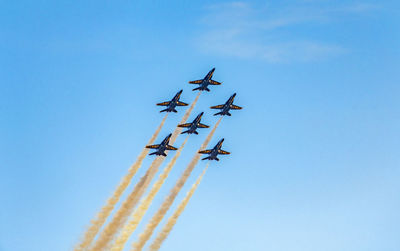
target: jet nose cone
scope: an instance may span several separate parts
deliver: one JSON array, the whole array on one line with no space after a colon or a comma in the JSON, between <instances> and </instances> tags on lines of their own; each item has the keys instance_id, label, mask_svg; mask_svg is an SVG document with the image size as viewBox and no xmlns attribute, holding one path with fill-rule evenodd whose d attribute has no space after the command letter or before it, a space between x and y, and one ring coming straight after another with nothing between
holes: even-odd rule
<instances>
[{"instance_id":1,"label":"jet nose cone","mask_svg":"<svg viewBox=\"0 0 400 251\"><path fill-rule=\"evenodd\" d=\"M182 90L181 90L177 93L180 94L184 91Z\"/></svg>"},{"instance_id":2,"label":"jet nose cone","mask_svg":"<svg viewBox=\"0 0 400 251\"><path fill-rule=\"evenodd\" d=\"M236 96L236 93L235 93L231 96L234 97Z\"/></svg>"},{"instance_id":3,"label":"jet nose cone","mask_svg":"<svg viewBox=\"0 0 400 251\"><path fill-rule=\"evenodd\" d=\"M204 112L201 112L199 115L200 117L203 116Z\"/></svg>"},{"instance_id":4,"label":"jet nose cone","mask_svg":"<svg viewBox=\"0 0 400 251\"><path fill-rule=\"evenodd\" d=\"M224 142L224 138L222 138L220 142L222 142L220 143Z\"/></svg>"}]
</instances>

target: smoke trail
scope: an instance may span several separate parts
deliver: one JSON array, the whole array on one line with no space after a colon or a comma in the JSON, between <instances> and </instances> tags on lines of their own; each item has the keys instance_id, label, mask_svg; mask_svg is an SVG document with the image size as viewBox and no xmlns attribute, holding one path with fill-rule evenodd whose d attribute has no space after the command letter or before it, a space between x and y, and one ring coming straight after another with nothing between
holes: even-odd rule
<instances>
[{"instance_id":1,"label":"smoke trail","mask_svg":"<svg viewBox=\"0 0 400 251\"><path fill-rule=\"evenodd\" d=\"M126 200L123 203L121 207L115 214L111 221L104 229L101 233L98 239L91 250L96 251L104 250L108 250L110 242L112 241L118 231L123 225L131 212L138 202L144 191L156 173L163 160L163 157L156 157L156 158L146 172L146 173L135 186L132 192L128 196Z\"/></svg>"},{"instance_id":2,"label":"smoke trail","mask_svg":"<svg viewBox=\"0 0 400 251\"><path fill-rule=\"evenodd\" d=\"M176 210L173 214L168 220L166 224L157 236L156 238L150 246L148 250L153 251L159 250L164 240L166 239L176 223L177 220L181 214L184 210L189 201L200 183L208 167L209 163L208 162L202 173L198 178L186 195L186 196L178 206Z\"/></svg>"},{"instance_id":3,"label":"smoke trail","mask_svg":"<svg viewBox=\"0 0 400 251\"><path fill-rule=\"evenodd\" d=\"M143 194L144 193L157 172L164 159L161 157L157 157L153 162L145 174L136 185L133 190L129 195L115 215L111 222L107 225L101 234L91 250L97 251L104 250L109 250L109 245L123 225L125 224L129 216ZM194 101L189 108L185 113L182 119L182 123L185 123L190 114L198 100L200 92L196 97ZM170 140L170 144L172 145L181 131L182 128L176 127Z\"/></svg>"},{"instance_id":4,"label":"smoke trail","mask_svg":"<svg viewBox=\"0 0 400 251\"><path fill-rule=\"evenodd\" d=\"M193 170L200 158L200 154L196 153L192 160L184 171L182 175L171 190L170 193L163 203L159 209L146 226L145 230L139 236L139 240L133 244L133 250L142 250L145 244L161 221L173 203L177 195L183 186ZM204 149L208 144L216 130L222 118L220 118L199 149Z\"/></svg>"},{"instance_id":5,"label":"smoke trail","mask_svg":"<svg viewBox=\"0 0 400 251\"><path fill-rule=\"evenodd\" d=\"M90 245L100 229L118 202L121 196L125 190L129 185L134 175L136 174L149 150L149 149L144 148L138 157L136 161L129 169L127 174L123 178L111 197L107 200L106 204L100 211L92 221L90 226L84 235L81 242L76 246L74 250L79 251L86 249ZM152 136L147 145L153 144L158 135L162 128L167 118L168 114L166 114L155 132Z\"/></svg>"},{"instance_id":6,"label":"smoke trail","mask_svg":"<svg viewBox=\"0 0 400 251\"><path fill-rule=\"evenodd\" d=\"M131 220L126 224L120 235L115 242L115 243L111 250L114 251L122 251L126 243L130 236L135 230L141 221L147 210L151 204L154 198L158 192L168 176L172 168L175 164L180 155L182 150L188 140L188 136L185 140L176 154L171 160L163 171L158 180L154 183L152 188L146 198L142 199L139 205L131 216Z\"/></svg>"},{"instance_id":7,"label":"smoke trail","mask_svg":"<svg viewBox=\"0 0 400 251\"><path fill-rule=\"evenodd\" d=\"M195 99L189 108L185 113L180 123L178 124L182 124L186 122L190 115L200 96L201 92L199 92L196 97ZM177 127L173 133L170 140L172 143L175 142L176 139L183 129L184 128Z\"/></svg>"}]
</instances>

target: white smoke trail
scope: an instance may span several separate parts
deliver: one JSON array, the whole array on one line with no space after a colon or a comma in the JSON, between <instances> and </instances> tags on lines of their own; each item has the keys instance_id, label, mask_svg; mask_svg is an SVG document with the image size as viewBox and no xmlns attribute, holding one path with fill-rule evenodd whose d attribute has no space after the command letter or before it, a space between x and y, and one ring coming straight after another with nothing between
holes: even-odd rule
<instances>
[{"instance_id":1,"label":"white smoke trail","mask_svg":"<svg viewBox=\"0 0 400 251\"><path fill-rule=\"evenodd\" d=\"M145 174L136 185L133 190L129 195L115 215L111 222L106 226L91 250L96 251L109 250L111 242L122 227L126 222L133 209L136 205L143 194L146 190L149 185L157 172L164 159L161 157L157 157L153 162ZM196 97L194 101L189 108L185 113L180 123L185 123L198 100L200 93ZM171 137L170 142L171 146L174 143L182 129L177 126Z\"/></svg>"},{"instance_id":2,"label":"white smoke trail","mask_svg":"<svg viewBox=\"0 0 400 251\"><path fill-rule=\"evenodd\" d=\"M163 160L163 157L156 157L156 158L148 169L146 173L135 186L132 192L128 196L126 200L123 203L121 207L115 214L113 218L110 223L106 226L93 246L92 251L109 250L110 243L123 225L126 221L132 210L136 205L143 194L145 189L155 175L157 171Z\"/></svg>"},{"instance_id":3,"label":"white smoke trail","mask_svg":"<svg viewBox=\"0 0 400 251\"><path fill-rule=\"evenodd\" d=\"M180 155L182 150L188 140L188 136L179 149L175 156L174 156L160 175L158 180L154 183L152 188L147 196L143 199L141 201L139 205L135 210L131 217L130 221L125 225L119 236L116 240L111 250L114 251L122 251L126 243L131 235L135 230L141 221L143 217L147 211L153 200L168 176L172 168L175 164Z\"/></svg>"},{"instance_id":4,"label":"white smoke trail","mask_svg":"<svg viewBox=\"0 0 400 251\"><path fill-rule=\"evenodd\" d=\"M189 201L200 183L208 167L209 163L208 162L202 173L198 178L186 195L186 196L178 206L176 210L173 214L168 220L166 224L159 233L156 238L150 246L148 250L153 251L159 250L162 244L169 234L175 225L177 220L181 214L184 210Z\"/></svg>"},{"instance_id":5,"label":"white smoke trail","mask_svg":"<svg viewBox=\"0 0 400 251\"><path fill-rule=\"evenodd\" d=\"M189 108L185 113L180 123L178 124L182 124L186 122L190 115L200 96L201 92L199 92L196 97L195 99ZM184 128L177 127L173 133L171 137L171 142L175 142L176 139L183 129Z\"/></svg>"},{"instance_id":6,"label":"white smoke trail","mask_svg":"<svg viewBox=\"0 0 400 251\"><path fill-rule=\"evenodd\" d=\"M100 211L92 221L90 226L85 233L80 243L75 247L74 251L81 251L89 247L93 240L104 223L118 202L123 193L129 185L133 177L136 173L140 167L149 150L149 149L144 148L138 157L135 163L129 168L128 172L122 179L120 183L115 190L112 196L107 200L106 204ZM153 144L158 135L162 128L169 114L166 114L155 132L152 136L147 145Z\"/></svg>"},{"instance_id":7,"label":"white smoke trail","mask_svg":"<svg viewBox=\"0 0 400 251\"><path fill-rule=\"evenodd\" d=\"M133 244L133 250L142 250L145 244L151 236L155 229L159 224L173 203L177 195L183 186L193 170L200 158L200 154L196 153L192 160L184 171L182 175L171 190L170 193L154 216L152 217L150 221L146 226L145 230L139 235L139 240ZM204 149L208 144L216 130L222 118L220 118L199 149Z\"/></svg>"}]
</instances>

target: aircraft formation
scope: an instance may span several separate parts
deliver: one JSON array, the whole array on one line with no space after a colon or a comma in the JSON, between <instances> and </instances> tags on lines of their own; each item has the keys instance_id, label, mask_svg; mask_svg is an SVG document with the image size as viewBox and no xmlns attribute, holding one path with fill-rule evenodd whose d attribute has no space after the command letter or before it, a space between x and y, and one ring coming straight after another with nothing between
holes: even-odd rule
<instances>
[{"instance_id":1,"label":"aircraft formation","mask_svg":"<svg viewBox=\"0 0 400 251\"><path fill-rule=\"evenodd\" d=\"M212 79L216 68L212 68L203 79L188 82L199 85L192 91L199 91L194 101L190 104L180 101L183 90L178 91L171 100L155 104L164 107L160 112L166 114L151 138L114 191L112 195L90 223L89 227L75 247L73 251L123 251L128 241L148 211L155 197L168 177L190 136L187 136L181 146L175 148L174 144L179 134L197 135L211 126L202 123L203 112L199 113L191 122L187 121L200 96L203 91L210 92L210 86L222 84ZM231 153L221 149L224 139L220 139L212 149L206 149L212 138L223 116L231 116L231 111L243 109L233 103L237 93L233 93L224 104L209 107L220 110L213 116L222 116L214 125L202 144L182 173L157 211L150 219L142 232L137 235L137 241L132 244L131 251L141 251L149 240L156 229L166 215L203 154L208 155L201 160L208 160L204 169L175 211L164 226L159 232L149 247L153 251L159 250L161 246L196 189L209 165L210 161L214 160L219 161L219 155L227 155ZM169 113L177 113L184 106L189 106L181 120L174 129L172 133L168 134L158 145L154 143L166 120ZM143 165L143 161L147 155L156 155L145 173L134 186L132 191L127 191L138 169ZM157 179L152 183L169 150L175 153ZM129 193L126 197L122 197L125 193ZM119 202L121 203L118 209Z\"/></svg>"},{"instance_id":2,"label":"aircraft formation","mask_svg":"<svg viewBox=\"0 0 400 251\"><path fill-rule=\"evenodd\" d=\"M221 85L221 82L216 81L211 79L215 71L215 67L208 72L204 78L199 80L189 81L189 84L197 84L200 86L192 90L205 91L210 92L209 85ZM225 116L231 116L230 110L239 110L243 108L233 104L236 94L235 92L224 104L209 107L212 109L220 109L221 111L214 114L214 116L218 115ZM185 131L181 132L181 134L198 134L197 129L200 128L209 128L209 126L201 123L201 119L204 113L202 112L197 115L195 119L190 123L179 124L178 127L189 128ZM150 145L146 146L146 148L157 149L157 151L149 154L149 155L168 156L165 152L167 150L175 150L179 149L168 144L172 134L169 134L160 144ZM156 104L159 106L167 106L167 108L160 111L161 112L172 112L177 113L176 106L188 106L188 104L180 101L180 97L183 91L181 90L169 101ZM202 150L197 153L204 154L209 154L209 156L201 160L214 160L219 161L218 154L225 155L230 154L230 153L221 149L224 139L221 139L213 149L207 150Z\"/></svg>"}]
</instances>

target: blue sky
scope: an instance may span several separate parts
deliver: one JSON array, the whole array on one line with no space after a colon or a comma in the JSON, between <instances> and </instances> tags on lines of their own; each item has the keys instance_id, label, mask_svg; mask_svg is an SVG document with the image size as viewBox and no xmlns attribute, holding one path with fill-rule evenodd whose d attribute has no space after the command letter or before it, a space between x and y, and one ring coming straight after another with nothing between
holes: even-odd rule
<instances>
[{"instance_id":1,"label":"blue sky","mask_svg":"<svg viewBox=\"0 0 400 251\"><path fill-rule=\"evenodd\" d=\"M205 110L204 123L212 125L218 120L207 107L223 103L232 93L237 92L236 104L245 107L222 121L211 144L224 137L224 149L233 153L217 163L212 163L197 191L161 250L216 250L331 251L400 250L400 183L400 129L399 73L400 62L399 1L364 1L294 0L282 1L175 1L167 3L156 1L79 1L0 1L0 251L23 251L71 250L90 220L106 200L155 130L162 118L155 103L170 99L178 90L183 89L182 102L192 102L195 96L187 82L204 76L209 69L216 67L215 80L224 82L222 86L213 86L211 93L203 93L190 119ZM209 132L203 129L199 135L191 137L163 190L157 197L146 219L153 213ZM173 130L183 114L181 108L179 113L170 115L158 141ZM193 183L205 163L198 164L189 182ZM147 157L143 167L148 166L153 158ZM142 167L135 181L145 172ZM179 137L176 145L180 144L185 137Z\"/></svg>"}]
</instances>

